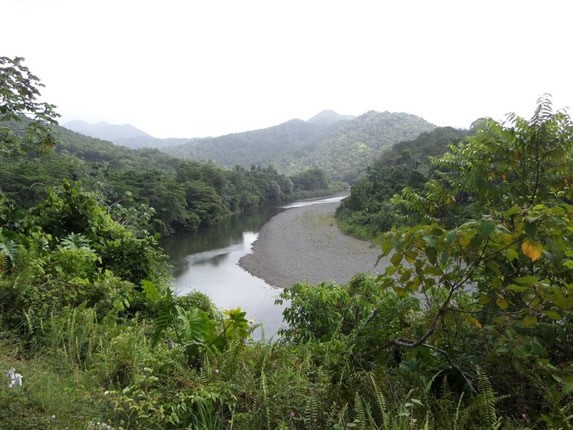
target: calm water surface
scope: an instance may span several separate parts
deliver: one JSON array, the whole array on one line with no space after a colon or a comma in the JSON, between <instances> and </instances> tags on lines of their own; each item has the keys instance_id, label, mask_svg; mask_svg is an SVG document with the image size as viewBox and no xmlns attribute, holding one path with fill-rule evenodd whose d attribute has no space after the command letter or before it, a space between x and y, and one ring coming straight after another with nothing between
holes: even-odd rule
<instances>
[{"instance_id":1,"label":"calm water surface","mask_svg":"<svg viewBox=\"0 0 573 430\"><path fill-rule=\"evenodd\" d=\"M282 290L274 287L246 272L237 264L240 258L251 251L252 244L257 238L261 227L275 215L290 208L340 201L345 195L328 198L300 201L286 206L262 209L248 214L233 217L227 221L213 227L203 229L193 234L179 235L161 242L169 258L173 269L172 273L174 277L173 288L176 294L186 294L194 290L206 293L219 308L227 309L239 307L246 312L248 318L263 325L263 331L259 330L255 333L255 338L271 338L282 325L282 307L273 303Z\"/></svg>"}]
</instances>

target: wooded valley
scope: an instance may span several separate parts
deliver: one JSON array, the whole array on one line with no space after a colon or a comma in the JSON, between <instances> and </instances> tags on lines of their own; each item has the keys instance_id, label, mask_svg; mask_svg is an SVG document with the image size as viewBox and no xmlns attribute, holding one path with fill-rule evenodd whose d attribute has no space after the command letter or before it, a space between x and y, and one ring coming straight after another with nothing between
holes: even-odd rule
<instances>
[{"instance_id":1,"label":"wooded valley","mask_svg":"<svg viewBox=\"0 0 573 430\"><path fill-rule=\"evenodd\" d=\"M550 96L540 97L529 120L512 114L503 122L479 118L468 131L434 126L412 115L372 112L328 125L294 121L269 129L177 147L174 153L196 147L198 160L180 159L150 148L134 150L59 128L54 105L39 101L41 83L20 58L0 57L0 367L14 376L0 386L0 427L14 429L435 429L512 429L571 428L573 424L573 123L567 112L553 109ZM380 277L358 274L347 284L296 284L281 293L287 326L277 339L254 341L248 315L240 309L217 310L203 293L175 297L170 288L169 268L157 238L213 224L235 212L347 188L337 180L352 183L351 195L338 210L339 225L347 232L373 241L392 262ZM240 141L250 142L262 158L250 160ZM278 148L282 145L294 147L300 158L288 158ZM276 153L276 166L267 156Z\"/></svg>"}]
</instances>

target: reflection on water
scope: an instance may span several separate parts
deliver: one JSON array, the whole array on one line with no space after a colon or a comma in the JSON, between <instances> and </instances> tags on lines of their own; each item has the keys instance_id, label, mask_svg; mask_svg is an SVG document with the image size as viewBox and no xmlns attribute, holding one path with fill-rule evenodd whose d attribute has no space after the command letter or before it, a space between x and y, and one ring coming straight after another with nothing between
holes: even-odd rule
<instances>
[{"instance_id":1,"label":"reflection on water","mask_svg":"<svg viewBox=\"0 0 573 430\"><path fill-rule=\"evenodd\" d=\"M234 217L216 226L202 229L195 233L182 235L164 240L162 244L173 268L172 273L174 277L173 288L176 294L185 294L197 290L207 294L218 307L228 309L239 307L248 313L246 317L264 325L264 335L267 339L274 335L282 325L282 307L273 304L281 290L269 285L262 280L251 275L238 266L239 259L250 251L253 243L256 239L261 228L270 218L280 212L289 208L340 201L342 197L308 200L281 207L266 208L239 216ZM254 334L257 339L263 336L260 331Z\"/></svg>"}]
</instances>

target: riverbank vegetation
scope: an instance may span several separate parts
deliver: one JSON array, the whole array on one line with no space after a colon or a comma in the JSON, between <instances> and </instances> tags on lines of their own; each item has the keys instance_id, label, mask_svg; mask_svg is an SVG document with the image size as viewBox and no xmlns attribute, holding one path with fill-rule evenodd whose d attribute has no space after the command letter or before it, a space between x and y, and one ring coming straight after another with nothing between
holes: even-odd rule
<instances>
[{"instance_id":1,"label":"riverbank vegetation","mask_svg":"<svg viewBox=\"0 0 573 430\"><path fill-rule=\"evenodd\" d=\"M391 201L392 197L407 187L412 190L419 191L426 181L433 173L432 157L440 156L448 150L449 145L455 144L474 132L474 129L468 131L455 129L451 127L440 127L431 131L420 134L416 139L395 144L390 149L383 151L367 169L365 174L360 177L353 185L350 197L344 200L339 207L336 214L339 227L345 232L362 239L372 240L379 234L388 230L399 222L404 223L404 219L398 220Z\"/></svg>"},{"instance_id":2,"label":"riverbank vegetation","mask_svg":"<svg viewBox=\"0 0 573 430\"><path fill-rule=\"evenodd\" d=\"M149 219L148 230L166 237L178 233L195 231L199 227L214 224L233 214L303 198L325 195L346 189L345 185L332 182L323 170L315 168L303 170L290 177L278 173L274 167L257 165L224 169L212 162L183 161L166 155L155 149L134 150L82 135L57 126L53 114L53 107L34 122L6 109L0 128L2 142L0 162L0 190L4 198L18 206L30 209L46 198L48 190L61 187L64 179L81 182L83 188L102 195L102 201L123 223L137 223L136 213ZM40 123L46 126L43 134L35 136L39 131ZM46 106L35 106L38 111Z\"/></svg>"},{"instance_id":3,"label":"riverbank vegetation","mask_svg":"<svg viewBox=\"0 0 573 430\"><path fill-rule=\"evenodd\" d=\"M386 273L376 278L358 275L347 285L296 285L282 293L281 299L290 301L283 315L288 325L273 342L250 340L251 325L241 309L217 310L200 292L177 298L171 294L165 258L152 233L153 219L146 206L109 205L100 190L89 189L62 171L60 186L34 195L26 203L15 199L16 191L2 191L0 209L0 368L23 374L23 386L0 385L0 424L10 429L418 429L571 428L573 412L572 254L573 214L571 197L573 127L568 114L552 111L549 99L543 98L530 122L512 115L505 125L486 119L472 136L440 156L432 173L417 189L405 188L392 201L409 225L391 231L381 241L381 253L392 258ZM30 130L25 122L22 133L4 129L0 147L3 160L32 160L40 166L42 156L29 154L50 149L55 115L45 105L19 104L20 97L34 103L38 80L32 76L13 84L24 92L3 88L0 115L9 120L13 110L37 120ZM16 78L28 72L22 64L2 58L0 72ZM34 183L20 189L32 193L39 185Z\"/></svg>"}]
</instances>

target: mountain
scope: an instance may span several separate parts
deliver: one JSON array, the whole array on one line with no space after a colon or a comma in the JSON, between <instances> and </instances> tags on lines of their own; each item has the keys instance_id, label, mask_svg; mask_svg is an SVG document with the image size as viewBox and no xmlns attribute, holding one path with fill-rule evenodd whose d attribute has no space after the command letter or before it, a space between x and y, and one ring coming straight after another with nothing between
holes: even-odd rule
<instances>
[{"instance_id":1,"label":"mountain","mask_svg":"<svg viewBox=\"0 0 573 430\"><path fill-rule=\"evenodd\" d=\"M187 143L193 140L188 138L156 138L141 130L129 124L120 125L112 124L106 122L94 123L90 123L79 120L74 120L61 125L68 129L86 136L92 137L112 142L118 145L126 146L133 149L146 148L160 148Z\"/></svg>"},{"instance_id":2,"label":"mountain","mask_svg":"<svg viewBox=\"0 0 573 430\"><path fill-rule=\"evenodd\" d=\"M305 152L314 142L318 142L332 132L332 127L324 127L297 119L293 119L284 123L268 128L240 133L236 133L212 138L197 139L190 143L162 149L167 153L180 158L199 160L212 160L226 167L232 167L236 165L247 167L254 165L274 164L277 159L291 156L292 153Z\"/></svg>"},{"instance_id":3,"label":"mountain","mask_svg":"<svg viewBox=\"0 0 573 430\"><path fill-rule=\"evenodd\" d=\"M342 121L347 121L356 118L355 116L347 115L341 115L331 110L324 110L319 113L311 118L307 120L307 122L318 125L323 126L329 126L337 122Z\"/></svg>"},{"instance_id":4,"label":"mountain","mask_svg":"<svg viewBox=\"0 0 573 430\"><path fill-rule=\"evenodd\" d=\"M92 137L114 142L119 139L127 139L139 137L151 137L149 134L129 124L120 125L112 124L105 122L93 123L89 123L85 121L76 120L65 123L62 126L76 132Z\"/></svg>"},{"instance_id":5,"label":"mountain","mask_svg":"<svg viewBox=\"0 0 573 430\"><path fill-rule=\"evenodd\" d=\"M159 149L171 146L181 145L182 144L191 142L197 139L189 138L157 138L149 135L144 136L116 139L112 142L118 145L126 146L133 149L146 148L155 148Z\"/></svg>"},{"instance_id":6,"label":"mountain","mask_svg":"<svg viewBox=\"0 0 573 430\"><path fill-rule=\"evenodd\" d=\"M412 140L422 133L433 130L436 126L412 114L371 111L353 119L349 120L331 111L324 111L307 121L295 119L273 127L207 139L198 139L190 143L162 149L168 154L178 157L199 160L212 160L226 167L240 165L247 167L258 164L271 164L282 173L291 174L315 167L321 168L334 179L352 182L381 151L400 141Z\"/></svg>"}]
</instances>

